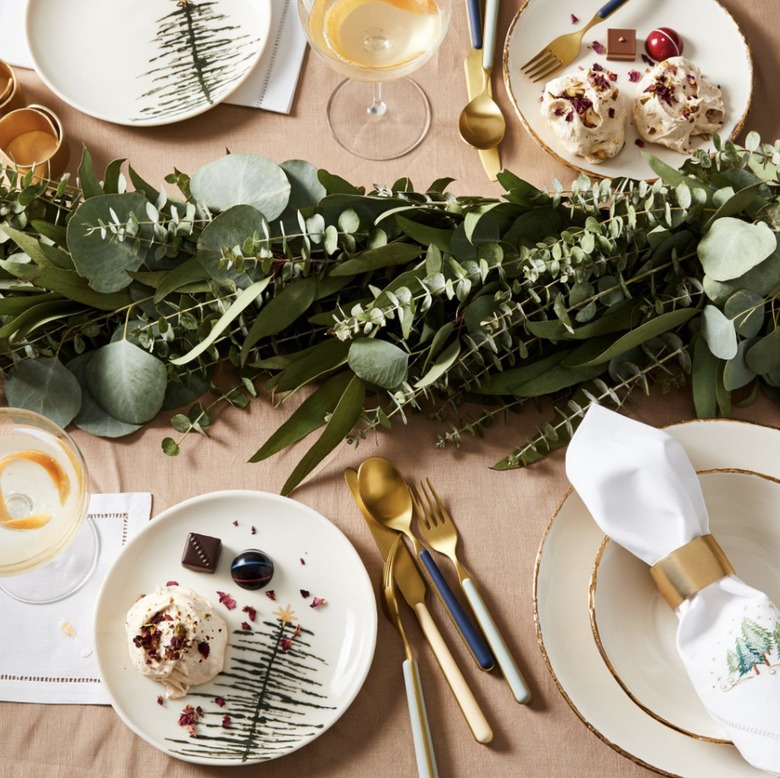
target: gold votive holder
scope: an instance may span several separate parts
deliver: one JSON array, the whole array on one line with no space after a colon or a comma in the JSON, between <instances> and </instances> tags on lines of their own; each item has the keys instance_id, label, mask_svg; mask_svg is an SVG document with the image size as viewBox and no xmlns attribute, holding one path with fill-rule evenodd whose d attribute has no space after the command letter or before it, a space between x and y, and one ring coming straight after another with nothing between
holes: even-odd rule
<instances>
[{"instance_id":1,"label":"gold votive holder","mask_svg":"<svg viewBox=\"0 0 780 778\"><path fill-rule=\"evenodd\" d=\"M69 159L69 148L65 139L60 119L48 108L38 105L32 105L14 110L0 117L0 163L23 173L33 170L35 181L57 179L64 171Z\"/></svg>"},{"instance_id":2,"label":"gold votive holder","mask_svg":"<svg viewBox=\"0 0 780 778\"><path fill-rule=\"evenodd\" d=\"M25 102L22 87L17 80L14 70L5 62L0 59L0 116L14 110L23 107Z\"/></svg>"},{"instance_id":3,"label":"gold votive holder","mask_svg":"<svg viewBox=\"0 0 780 778\"><path fill-rule=\"evenodd\" d=\"M650 569L650 573L659 591L670 606L675 609L685 600L690 598L709 585L735 573L734 569L720 546L712 535L708 534L694 539L658 560Z\"/></svg>"}]
</instances>

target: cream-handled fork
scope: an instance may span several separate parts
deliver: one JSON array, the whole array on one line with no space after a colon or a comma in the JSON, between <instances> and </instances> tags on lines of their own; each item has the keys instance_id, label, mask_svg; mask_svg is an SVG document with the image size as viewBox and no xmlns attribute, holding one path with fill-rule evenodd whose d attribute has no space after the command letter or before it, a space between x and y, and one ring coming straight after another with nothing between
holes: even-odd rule
<instances>
[{"instance_id":1,"label":"cream-handled fork","mask_svg":"<svg viewBox=\"0 0 780 778\"><path fill-rule=\"evenodd\" d=\"M406 657L403 664L403 671L418 770L420 778L439 778L418 667L402 623L395 588L395 566L399 545L403 542L399 534L389 551L383 567L382 580L382 591L384 610L386 615L401 637Z\"/></svg>"},{"instance_id":2,"label":"cream-handled fork","mask_svg":"<svg viewBox=\"0 0 780 778\"><path fill-rule=\"evenodd\" d=\"M428 478L425 483L421 482L419 491L413 484L411 488L421 522L422 534L432 548L450 558L454 565L461 585L509 686L517 702L525 704L531 701L531 692L502 635L479 592L471 576L460 562L457 555L458 532L450 516ZM425 505L420 492L425 496Z\"/></svg>"}]
</instances>

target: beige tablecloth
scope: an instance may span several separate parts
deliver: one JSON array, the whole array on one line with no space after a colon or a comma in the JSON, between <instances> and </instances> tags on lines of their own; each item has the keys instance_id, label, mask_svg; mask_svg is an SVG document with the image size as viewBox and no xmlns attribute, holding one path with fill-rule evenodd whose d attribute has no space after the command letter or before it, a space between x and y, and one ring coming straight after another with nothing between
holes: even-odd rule
<instances>
[{"instance_id":1,"label":"beige tablecloth","mask_svg":"<svg viewBox=\"0 0 780 778\"><path fill-rule=\"evenodd\" d=\"M434 448L438 427L421 416L354 449L343 445L293 496L331 518L352 540L375 581L380 575L380 558L342 480L342 469L377 453L391 458L406 474L428 474L455 510L463 541L464 561L472 568L533 688L535 699L530 707L517 706L499 675L480 673L440 618L455 653L495 729L494 744L482 747L473 740L411 616L404 617L419 656L441 775L456 778L483 775L534 778L637 778L651 774L598 739L567 705L551 678L538 647L533 614L533 572L537 551L546 526L567 489L560 452L532 469L501 474L487 469L533 430L542 417L529 411L493 428L487 440L466 440L461 450ZM456 177L455 193L498 193L498 186L487 182L476 154L462 144L456 133L457 116L464 99L462 64L468 42L464 6L456 3L452 28L441 50L417 75L433 102L433 123L429 137L415 152L387 163L364 162L347 154L329 137L324 116L328 95L340 78L309 53L291 116L278 115L224 105L184 123L153 129L116 127L79 114L51 95L32 72L20 73L31 100L51 106L63 118L76 159L82 142L88 145L99 168L116 157L127 157L146 180L157 182L174 167L191 172L228 149L259 153L278 161L303 157L358 184L387 183L407 174L421 187L444 175ZM143 491L154 494L153 514L197 493L230 488L280 489L301 452L287 453L257 465L245 462L285 414L265 400L258 400L247 413L234 409L222 412L209 440L189 440L178 459L163 456L159 441L171 431L164 417L128 439L112 442L75 433L90 465L95 492ZM225 774L225 769L194 766L165 757L128 730L109 707L0 704L3 725L0 775L16 778L109 776L180 777ZM376 657L364 688L336 726L304 749L264 766L231 769L231 776L354 778L415 775L415 765L400 670L401 648L387 621L380 619ZM778 0L723 0L749 39L755 60L754 100L747 124L768 140L780 137L780 120L775 83L780 67L780 34L777 30ZM538 185L548 185L555 176L567 183L573 175L537 148L512 116L502 151L505 166ZM640 420L658 425L693 417L692 405L685 391L662 395L659 387L651 398L637 395L626 410ZM780 414L773 404L763 401L735 411L740 417L780 426ZM501 12L499 35L507 29L519 3L507 2ZM512 112L502 81L496 78L496 95L510 117Z\"/></svg>"}]
</instances>

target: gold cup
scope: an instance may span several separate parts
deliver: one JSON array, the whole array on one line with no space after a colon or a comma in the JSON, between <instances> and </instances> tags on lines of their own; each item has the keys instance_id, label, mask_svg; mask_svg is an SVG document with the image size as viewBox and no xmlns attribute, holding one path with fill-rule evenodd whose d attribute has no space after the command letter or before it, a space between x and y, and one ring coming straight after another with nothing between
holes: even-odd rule
<instances>
[{"instance_id":1,"label":"gold cup","mask_svg":"<svg viewBox=\"0 0 780 778\"><path fill-rule=\"evenodd\" d=\"M11 67L5 62L0 59L0 117L4 114L22 107L25 101L21 85L17 81L15 73Z\"/></svg>"},{"instance_id":2,"label":"gold cup","mask_svg":"<svg viewBox=\"0 0 780 778\"><path fill-rule=\"evenodd\" d=\"M35 182L45 179L56 179L64 172L69 156L69 150L59 118L48 108L38 105L32 105L14 110L0 117L0 163L24 173L33 170Z\"/></svg>"}]
</instances>

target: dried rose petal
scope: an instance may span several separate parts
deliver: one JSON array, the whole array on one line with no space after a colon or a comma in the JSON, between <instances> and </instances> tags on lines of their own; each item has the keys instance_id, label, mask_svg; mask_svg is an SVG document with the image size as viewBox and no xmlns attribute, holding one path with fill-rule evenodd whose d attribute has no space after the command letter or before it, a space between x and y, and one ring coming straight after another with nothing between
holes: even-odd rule
<instances>
[{"instance_id":1,"label":"dried rose petal","mask_svg":"<svg viewBox=\"0 0 780 778\"><path fill-rule=\"evenodd\" d=\"M591 45L594 51L598 54L602 55L607 51L604 45L597 41L593 41Z\"/></svg>"},{"instance_id":2,"label":"dried rose petal","mask_svg":"<svg viewBox=\"0 0 780 778\"><path fill-rule=\"evenodd\" d=\"M600 64L596 62L591 67L592 70L597 72L602 71L604 69Z\"/></svg>"},{"instance_id":3,"label":"dried rose petal","mask_svg":"<svg viewBox=\"0 0 780 778\"><path fill-rule=\"evenodd\" d=\"M574 13L570 14L571 23L573 24L577 24L579 21L579 19Z\"/></svg>"},{"instance_id":4,"label":"dried rose petal","mask_svg":"<svg viewBox=\"0 0 780 778\"><path fill-rule=\"evenodd\" d=\"M222 717L222 724L221 724L223 728L229 728L231 724L231 717L226 715Z\"/></svg>"},{"instance_id":5,"label":"dried rose petal","mask_svg":"<svg viewBox=\"0 0 780 778\"><path fill-rule=\"evenodd\" d=\"M217 591L219 602L225 606L229 610L234 609L237 605L236 601L226 592Z\"/></svg>"},{"instance_id":6,"label":"dried rose petal","mask_svg":"<svg viewBox=\"0 0 780 778\"><path fill-rule=\"evenodd\" d=\"M247 621L243 621L241 624L241 629L245 631L251 631L251 627L249 623Z\"/></svg>"},{"instance_id":7,"label":"dried rose petal","mask_svg":"<svg viewBox=\"0 0 780 778\"><path fill-rule=\"evenodd\" d=\"M206 641L200 641L197 645L197 649L199 654L205 659L209 658L210 650L210 644Z\"/></svg>"},{"instance_id":8,"label":"dried rose petal","mask_svg":"<svg viewBox=\"0 0 780 778\"><path fill-rule=\"evenodd\" d=\"M179 585L178 581L172 580L168 580L165 585L168 586L177 586Z\"/></svg>"},{"instance_id":9,"label":"dried rose petal","mask_svg":"<svg viewBox=\"0 0 780 778\"><path fill-rule=\"evenodd\" d=\"M314 596L312 602L310 605L311 608L316 608L327 604L327 600L325 598L321 598Z\"/></svg>"},{"instance_id":10,"label":"dried rose petal","mask_svg":"<svg viewBox=\"0 0 780 778\"><path fill-rule=\"evenodd\" d=\"M274 590L270 590L265 593L267 597L273 601L276 601L276 594Z\"/></svg>"},{"instance_id":11,"label":"dried rose petal","mask_svg":"<svg viewBox=\"0 0 780 778\"><path fill-rule=\"evenodd\" d=\"M221 696L217 696L214 701L219 707L224 707L226 703L225 699Z\"/></svg>"},{"instance_id":12,"label":"dried rose petal","mask_svg":"<svg viewBox=\"0 0 780 778\"><path fill-rule=\"evenodd\" d=\"M186 729L190 736L194 737L196 734L196 726L198 722L203 716L203 709L199 706L193 709L193 706L188 704L184 708L181 713L178 720L178 725L186 728Z\"/></svg>"},{"instance_id":13,"label":"dried rose petal","mask_svg":"<svg viewBox=\"0 0 780 778\"><path fill-rule=\"evenodd\" d=\"M300 559L300 564L302 565L306 565L306 562L304 558L302 556Z\"/></svg>"},{"instance_id":14,"label":"dried rose petal","mask_svg":"<svg viewBox=\"0 0 780 778\"><path fill-rule=\"evenodd\" d=\"M310 595L309 591L304 589L300 589L300 593L301 595L304 599L308 599Z\"/></svg>"},{"instance_id":15,"label":"dried rose petal","mask_svg":"<svg viewBox=\"0 0 780 778\"><path fill-rule=\"evenodd\" d=\"M161 706L165 705L164 704L164 699L162 695L158 695L156 699L157 704Z\"/></svg>"},{"instance_id":16,"label":"dried rose petal","mask_svg":"<svg viewBox=\"0 0 780 778\"><path fill-rule=\"evenodd\" d=\"M292 649L293 645L291 640L287 638L282 637L279 641L279 646L281 651L285 653L289 652Z\"/></svg>"},{"instance_id":17,"label":"dried rose petal","mask_svg":"<svg viewBox=\"0 0 780 778\"><path fill-rule=\"evenodd\" d=\"M231 523L233 523L233 526L237 527L239 526L239 522L236 520L235 520Z\"/></svg>"},{"instance_id":18,"label":"dried rose petal","mask_svg":"<svg viewBox=\"0 0 780 778\"><path fill-rule=\"evenodd\" d=\"M636 69L632 69L628 71L628 78L631 83L635 83L639 81L641 77L641 73Z\"/></svg>"},{"instance_id":19,"label":"dried rose petal","mask_svg":"<svg viewBox=\"0 0 780 778\"><path fill-rule=\"evenodd\" d=\"M258 532L257 531L255 526L251 526L250 531L252 535L254 535Z\"/></svg>"},{"instance_id":20,"label":"dried rose petal","mask_svg":"<svg viewBox=\"0 0 780 778\"><path fill-rule=\"evenodd\" d=\"M643 139L639 138L638 138L636 139L635 140L635 145L636 145L641 148L644 148L645 144Z\"/></svg>"},{"instance_id":21,"label":"dried rose petal","mask_svg":"<svg viewBox=\"0 0 780 778\"><path fill-rule=\"evenodd\" d=\"M302 632L302 629L299 623L295 628L293 632L292 637L294 639L300 636Z\"/></svg>"},{"instance_id":22,"label":"dried rose petal","mask_svg":"<svg viewBox=\"0 0 780 778\"><path fill-rule=\"evenodd\" d=\"M242 608L242 612L247 613L249 621L255 622L257 613L255 608L247 605Z\"/></svg>"}]
</instances>

